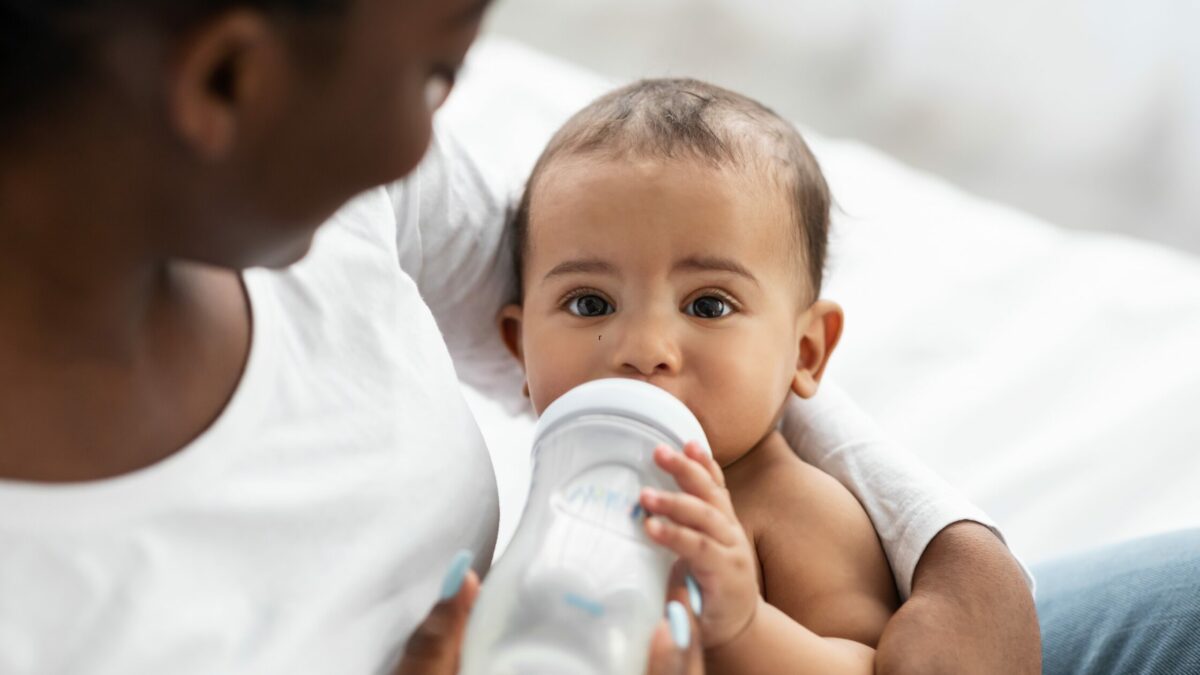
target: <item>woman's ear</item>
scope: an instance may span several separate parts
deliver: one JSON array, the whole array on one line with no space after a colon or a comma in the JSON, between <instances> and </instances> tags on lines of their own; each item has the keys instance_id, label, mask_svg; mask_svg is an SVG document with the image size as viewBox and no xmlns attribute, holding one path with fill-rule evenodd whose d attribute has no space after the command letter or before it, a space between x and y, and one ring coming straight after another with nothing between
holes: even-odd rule
<instances>
[{"instance_id":1,"label":"woman's ear","mask_svg":"<svg viewBox=\"0 0 1200 675\"><path fill-rule=\"evenodd\" d=\"M841 307L832 301L820 300L812 305L801 318L799 351L796 370L792 384L792 391L802 398L809 398L816 394L821 379L830 356L839 342L843 328L844 316Z\"/></svg>"},{"instance_id":2,"label":"woman's ear","mask_svg":"<svg viewBox=\"0 0 1200 675\"><path fill-rule=\"evenodd\" d=\"M247 10L233 10L221 14L206 22L185 41L179 51L170 73L169 108L173 125L182 140L200 156L211 161L227 157L248 127L267 128L274 113L285 105L284 92L292 68L284 38L262 13Z\"/></svg>"},{"instance_id":3,"label":"woman's ear","mask_svg":"<svg viewBox=\"0 0 1200 675\"><path fill-rule=\"evenodd\" d=\"M517 304L509 304L502 308L498 315L497 322L501 338L509 352L524 368L524 362L522 340L522 332L523 310L522 306Z\"/></svg>"}]
</instances>

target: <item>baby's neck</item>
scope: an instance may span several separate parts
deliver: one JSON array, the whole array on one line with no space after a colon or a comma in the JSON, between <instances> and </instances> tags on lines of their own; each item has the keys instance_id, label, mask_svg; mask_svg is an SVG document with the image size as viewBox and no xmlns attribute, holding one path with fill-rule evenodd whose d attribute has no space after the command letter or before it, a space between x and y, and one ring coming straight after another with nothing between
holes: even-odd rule
<instances>
[{"instance_id":1,"label":"baby's neck","mask_svg":"<svg viewBox=\"0 0 1200 675\"><path fill-rule=\"evenodd\" d=\"M779 432L773 428L759 442L736 458L722 466L726 479L726 484L732 493L739 487L751 484L760 479L762 473L770 466L781 459L796 459L795 454Z\"/></svg>"}]
</instances>

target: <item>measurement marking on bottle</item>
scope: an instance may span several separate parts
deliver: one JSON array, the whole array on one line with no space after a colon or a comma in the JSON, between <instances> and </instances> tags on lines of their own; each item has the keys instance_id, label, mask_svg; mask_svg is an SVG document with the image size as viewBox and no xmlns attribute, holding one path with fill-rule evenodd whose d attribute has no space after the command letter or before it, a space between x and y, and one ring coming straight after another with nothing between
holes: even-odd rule
<instances>
[{"instance_id":1,"label":"measurement marking on bottle","mask_svg":"<svg viewBox=\"0 0 1200 675\"><path fill-rule=\"evenodd\" d=\"M647 515L645 510L640 503L635 503L632 508L630 514L630 518L639 523L644 520L645 520Z\"/></svg>"},{"instance_id":2,"label":"measurement marking on bottle","mask_svg":"<svg viewBox=\"0 0 1200 675\"><path fill-rule=\"evenodd\" d=\"M639 496L643 483L639 474L629 467L617 464L607 464L591 467L583 471L558 490L553 498L554 506L563 513L582 519L617 534L640 541L645 537L641 524L650 515L640 503Z\"/></svg>"},{"instance_id":3,"label":"measurement marking on bottle","mask_svg":"<svg viewBox=\"0 0 1200 675\"><path fill-rule=\"evenodd\" d=\"M605 612L603 605L598 602L573 593L565 593L563 599L567 604L582 610L594 617L601 617Z\"/></svg>"}]
</instances>

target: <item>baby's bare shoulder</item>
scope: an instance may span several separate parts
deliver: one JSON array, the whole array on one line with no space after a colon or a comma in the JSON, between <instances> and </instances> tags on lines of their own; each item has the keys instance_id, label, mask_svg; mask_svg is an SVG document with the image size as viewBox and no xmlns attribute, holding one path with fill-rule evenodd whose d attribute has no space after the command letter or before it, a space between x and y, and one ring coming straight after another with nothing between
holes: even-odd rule
<instances>
[{"instance_id":1,"label":"baby's bare shoulder","mask_svg":"<svg viewBox=\"0 0 1200 675\"><path fill-rule=\"evenodd\" d=\"M893 577L875 531L865 511L852 494L834 478L801 460L779 435L775 434L754 452L766 451L753 463L730 471L730 486L736 508L753 536L762 574L763 594L767 601L818 634L829 637L845 637L873 646L898 604Z\"/></svg>"},{"instance_id":2,"label":"baby's bare shoulder","mask_svg":"<svg viewBox=\"0 0 1200 675\"><path fill-rule=\"evenodd\" d=\"M752 461L740 462L727 472L735 507L749 517L753 515L754 525L761 526L765 535L772 525L787 523L789 530L796 527L837 532L845 525L860 530L862 525L871 526L864 510L851 493L837 480L799 458L779 434L774 433L755 450Z\"/></svg>"}]
</instances>

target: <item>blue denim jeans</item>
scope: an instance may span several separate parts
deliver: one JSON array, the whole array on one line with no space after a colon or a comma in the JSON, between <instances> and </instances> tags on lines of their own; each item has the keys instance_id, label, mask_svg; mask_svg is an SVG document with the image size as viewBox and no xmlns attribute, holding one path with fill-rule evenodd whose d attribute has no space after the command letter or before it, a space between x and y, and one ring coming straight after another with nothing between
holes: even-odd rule
<instances>
[{"instance_id":1,"label":"blue denim jeans","mask_svg":"<svg viewBox=\"0 0 1200 675\"><path fill-rule=\"evenodd\" d=\"M1044 674L1200 674L1200 528L1135 540L1033 567L1038 582L1037 605L1042 630Z\"/></svg>"}]
</instances>

